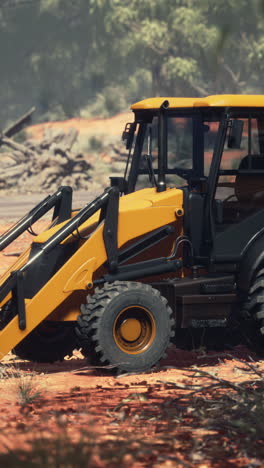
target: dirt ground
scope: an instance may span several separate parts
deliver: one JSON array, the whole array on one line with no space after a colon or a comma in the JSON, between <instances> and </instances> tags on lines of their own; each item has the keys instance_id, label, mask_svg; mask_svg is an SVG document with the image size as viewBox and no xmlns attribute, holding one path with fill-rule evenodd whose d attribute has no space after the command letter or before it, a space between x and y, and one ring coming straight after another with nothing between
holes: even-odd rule
<instances>
[{"instance_id":1,"label":"dirt ground","mask_svg":"<svg viewBox=\"0 0 264 468\"><path fill-rule=\"evenodd\" d=\"M130 112L125 112L109 118L92 118L88 119L78 118L73 118L66 121L50 122L33 125L28 128L28 132L30 136L36 139L41 139L44 135L45 129L62 129L66 131L71 128L76 128L79 132L79 134L88 138L89 136L100 137L107 135L111 137L121 137L122 132L127 122L133 121L133 114L131 110Z\"/></svg>"},{"instance_id":2,"label":"dirt ground","mask_svg":"<svg viewBox=\"0 0 264 468\"><path fill-rule=\"evenodd\" d=\"M166 360L161 362L159 367L149 373L138 375L113 375L109 369L92 369L77 350L72 358L56 364L36 364L16 359L10 354L4 358L0 367L0 467L103 467L200 467L264 467L263 420L264 361L259 360L246 347L238 346L232 350L206 352L203 348L193 351L182 351L173 346ZM14 254L21 252L31 240L31 236L27 233L0 254L1 273L14 262ZM12 224L13 220L5 217L0 220L0 234ZM46 221L42 221L35 227L37 231L44 228ZM6 204L8 215L8 200Z\"/></svg>"},{"instance_id":3,"label":"dirt ground","mask_svg":"<svg viewBox=\"0 0 264 468\"><path fill-rule=\"evenodd\" d=\"M225 404L220 405L216 418L214 408L231 390L226 383L224 389L201 392L200 387L210 384L210 376L202 377L201 371L245 388L252 385L252 378L246 365L248 357L247 349L238 348L229 356L211 354L204 356L196 352L182 352L173 348L167 360L162 362L159 369L147 374L114 377L96 369L89 369L77 353L75 357L62 363L50 365L38 365L26 362L14 361L9 357L3 361L1 372L7 376L0 380L1 397L0 408L0 466L38 466L145 467L235 467L262 466L263 454L262 435L248 439L232 427L232 414L225 413ZM11 455L16 464L8 464ZM259 368L264 368L264 363L258 363Z\"/></svg>"}]
</instances>

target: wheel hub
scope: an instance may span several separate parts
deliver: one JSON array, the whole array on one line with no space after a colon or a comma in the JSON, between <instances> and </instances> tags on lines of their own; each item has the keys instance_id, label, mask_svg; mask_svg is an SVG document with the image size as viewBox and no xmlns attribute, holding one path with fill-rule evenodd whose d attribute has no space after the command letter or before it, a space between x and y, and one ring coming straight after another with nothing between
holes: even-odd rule
<instances>
[{"instance_id":1,"label":"wheel hub","mask_svg":"<svg viewBox=\"0 0 264 468\"><path fill-rule=\"evenodd\" d=\"M140 306L130 306L121 311L116 318L113 329L113 334L115 342L122 351L131 354L138 354L147 350L152 344L156 335L156 327L154 318L149 310Z\"/></svg>"},{"instance_id":2,"label":"wheel hub","mask_svg":"<svg viewBox=\"0 0 264 468\"><path fill-rule=\"evenodd\" d=\"M140 322L136 319L131 318L124 320L120 328L120 334L124 340L131 342L132 342L138 339L141 333L142 329Z\"/></svg>"}]
</instances>

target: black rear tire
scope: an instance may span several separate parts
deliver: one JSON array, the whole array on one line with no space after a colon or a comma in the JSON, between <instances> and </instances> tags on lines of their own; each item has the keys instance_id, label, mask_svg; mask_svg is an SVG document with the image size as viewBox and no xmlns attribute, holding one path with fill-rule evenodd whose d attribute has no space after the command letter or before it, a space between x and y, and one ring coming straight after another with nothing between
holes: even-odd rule
<instances>
[{"instance_id":1,"label":"black rear tire","mask_svg":"<svg viewBox=\"0 0 264 468\"><path fill-rule=\"evenodd\" d=\"M245 310L248 315L250 322L245 332L248 338L247 344L255 350L259 354L263 355L264 351L264 270L262 267L256 274L252 283L249 291L248 300L245 305Z\"/></svg>"},{"instance_id":2,"label":"black rear tire","mask_svg":"<svg viewBox=\"0 0 264 468\"><path fill-rule=\"evenodd\" d=\"M117 282L110 284L106 283L102 289L96 289L94 295L87 297L87 303L81 307L81 314L78 318L76 332L83 354L91 359L94 365L109 365L115 367L120 371L131 372L140 372L147 371L156 364L164 355L174 334L174 320L172 316L172 311L165 298L160 295L159 291L146 284L134 282Z\"/></svg>"}]
</instances>

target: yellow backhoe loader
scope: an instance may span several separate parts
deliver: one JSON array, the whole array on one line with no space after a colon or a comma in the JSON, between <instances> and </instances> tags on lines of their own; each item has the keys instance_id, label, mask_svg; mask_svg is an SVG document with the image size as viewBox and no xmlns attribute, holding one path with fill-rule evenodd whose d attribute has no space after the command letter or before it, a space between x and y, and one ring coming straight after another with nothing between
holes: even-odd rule
<instances>
[{"instance_id":1,"label":"yellow backhoe loader","mask_svg":"<svg viewBox=\"0 0 264 468\"><path fill-rule=\"evenodd\" d=\"M123 135L128 154L124 177L112 177L110 186L96 199L79 210L72 210L72 192L70 187L60 187L56 193L46 198L0 238L0 249L4 248L50 210L54 212L50 227L35 238L31 245L1 278L0 289L1 310L0 355L4 356L11 350L22 358L38 362L52 362L63 358L77 347L96 364L114 366L120 371L147 371L161 359L172 341L193 330L217 331L218 335L241 326L251 331L252 344L263 345L264 316L264 96L236 95L216 95L203 98L152 98L133 104L134 121L126 125Z\"/></svg>"}]
</instances>

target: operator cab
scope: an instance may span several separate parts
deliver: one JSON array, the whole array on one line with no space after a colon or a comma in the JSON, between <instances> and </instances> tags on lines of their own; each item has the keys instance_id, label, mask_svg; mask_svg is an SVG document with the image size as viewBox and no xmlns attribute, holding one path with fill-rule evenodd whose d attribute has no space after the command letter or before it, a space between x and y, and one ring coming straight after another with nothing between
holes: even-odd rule
<instances>
[{"instance_id":1,"label":"operator cab","mask_svg":"<svg viewBox=\"0 0 264 468\"><path fill-rule=\"evenodd\" d=\"M159 98L147 99L131 106L135 116L135 122L127 127L123 135L130 153L125 174L126 182L126 194L153 185L159 192L171 187L178 187L184 191L184 230L191 240L195 257L195 262L213 265L229 263L235 267L251 238L263 228L264 210L264 96L253 96L225 95L202 98Z\"/></svg>"}]
</instances>

